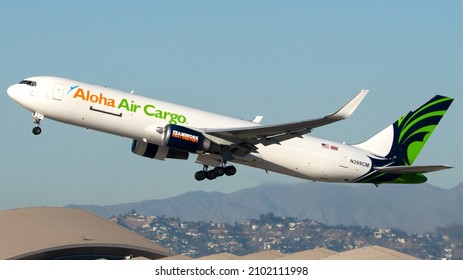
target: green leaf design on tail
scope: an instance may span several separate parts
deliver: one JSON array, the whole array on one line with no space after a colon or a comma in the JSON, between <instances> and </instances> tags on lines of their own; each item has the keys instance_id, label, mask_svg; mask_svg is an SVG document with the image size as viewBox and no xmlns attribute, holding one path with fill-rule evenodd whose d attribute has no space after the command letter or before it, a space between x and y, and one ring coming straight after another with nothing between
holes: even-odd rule
<instances>
[{"instance_id":1,"label":"green leaf design on tail","mask_svg":"<svg viewBox=\"0 0 463 280\"><path fill-rule=\"evenodd\" d=\"M426 103L415 110L408 113L402 117L393 124L394 132L394 139L390 153L386 156L395 160L395 165L411 165L415 160L439 122L446 112L453 100L454 99L448 97L437 95Z\"/></svg>"}]
</instances>

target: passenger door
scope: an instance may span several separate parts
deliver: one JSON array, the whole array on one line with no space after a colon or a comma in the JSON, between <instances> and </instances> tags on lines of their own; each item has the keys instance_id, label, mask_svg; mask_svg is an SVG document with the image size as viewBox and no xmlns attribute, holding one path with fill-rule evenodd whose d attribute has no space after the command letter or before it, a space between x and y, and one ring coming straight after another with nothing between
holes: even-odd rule
<instances>
[{"instance_id":1,"label":"passenger door","mask_svg":"<svg viewBox=\"0 0 463 280\"><path fill-rule=\"evenodd\" d=\"M61 101L63 96L64 86L63 84L56 83L54 87L53 95L52 98L56 100Z\"/></svg>"}]
</instances>

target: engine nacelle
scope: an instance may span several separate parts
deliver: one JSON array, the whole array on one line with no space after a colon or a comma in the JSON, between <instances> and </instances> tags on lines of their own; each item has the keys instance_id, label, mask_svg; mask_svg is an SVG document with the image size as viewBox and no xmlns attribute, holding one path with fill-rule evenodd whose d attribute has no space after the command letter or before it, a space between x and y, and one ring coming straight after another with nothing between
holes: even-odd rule
<instances>
[{"instance_id":1,"label":"engine nacelle","mask_svg":"<svg viewBox=\"0 0 463 280\"><path fill-rule=\"evenodd\" d=\"M201 132L188 128L182 126L171 124L169 124L165 127L162 141L165 146L179 150L195 153L214 152L220 151L220 146L204 136Z\"/></svg>"},{"instance_id":2,"label":"engine nacelle","mask_svg":"<svg viewBox=\"0 0 463 280\"><path fill-rule=\"evenodd\" d=\"M153 159L163 160L167 158L180 159L186 160L189 156L189 153L184 151L174 149L164 146L160 146L142 141L133 140L131 149L133 153L145 157Z\"/></svg>"}]
</instances>

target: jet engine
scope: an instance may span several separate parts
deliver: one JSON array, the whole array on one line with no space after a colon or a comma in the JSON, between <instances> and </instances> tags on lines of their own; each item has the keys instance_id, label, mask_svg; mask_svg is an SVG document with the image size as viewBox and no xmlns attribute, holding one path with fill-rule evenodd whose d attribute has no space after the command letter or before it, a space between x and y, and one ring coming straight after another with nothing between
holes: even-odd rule
<instances>
[{"instance_id":1,"label":"jet engine","mask_svg":"<svg viewBox=\"0 0 463 280\"><path fill-rule=\"evenodd\" d=\"M220 145L212 141L206 137L200 132L189 128L177 125L169 124L164 128L162 143L166 146L175 149L194 153L198 153L211 152L218 153L220 150Z\"/></svg>"},{"instance_id":2,"label":"jet engine","mask_svg":"<svg viewBox=\"0 0 463 280\"><path fill-rule=\"evenodd\" d=\"M133 140L131 149L133 153L145 157L153 159L163 160L167 158L187 160L189 156L189 153L185 151L170 148L165 146L161 146L137 140Z\"/></svg>"}]
</instances>

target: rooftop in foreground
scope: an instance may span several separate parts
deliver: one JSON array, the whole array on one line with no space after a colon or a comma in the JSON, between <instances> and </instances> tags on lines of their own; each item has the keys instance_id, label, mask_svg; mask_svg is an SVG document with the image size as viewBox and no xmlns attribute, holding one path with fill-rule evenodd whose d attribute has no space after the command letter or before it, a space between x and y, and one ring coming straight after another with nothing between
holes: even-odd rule
<instances>
[{"instance_id":1,"label":"rooftop in foreground","mask_svg":"<svg viewBox=\"0 0 463 280\"><path fill-rule=\"evenodd\" d=\"M0 259L121 259L128 258L150 260L156 259L167 260L196 260L189 257L174 254L161 246L110 221L83 210L72 208L62 208L40 207L0 211ZM379 246L369 246L339 253L325 248L317 248L290 254L285 254L276 250L265 251L239 256L228 253L223 253L197 258L201 260L416 260L417 258L403 253Z\"/></svg>"},{"instance_id":2,"label":"rooftop in foreground","mask_svg":"<svg viewBox=\"0 0 463 280\"><path fill-rule=\"evenodd\" d=\"M286 254L273 250L267 251L263 251L242 256L239 256L227 253L223 253L202 257L196 259L188 258L194 260L418 260L418 258L393 250L379 246L369 246L342 252L338 252L323 248L317 248L294 253L292 254ZM186 257L179 255L166 258L162 258L158 260L182 260Z\"/></svg>"},{"instance_id":3,"label":"rooftop in foreground","mask_svg":"<svg viewBox=\"0 0 463 280\"><path fill-rule=\"evenodd\" d=\"M149 259L155 259L174 255L170 251L108 220L102 218L94 214L80 209L62 208L41 207L39 208L29 208L0 211L0 259L95 259L99 258L112 259L122 259L126 257L143 257Z\"/></svg>"}]
</instances>

